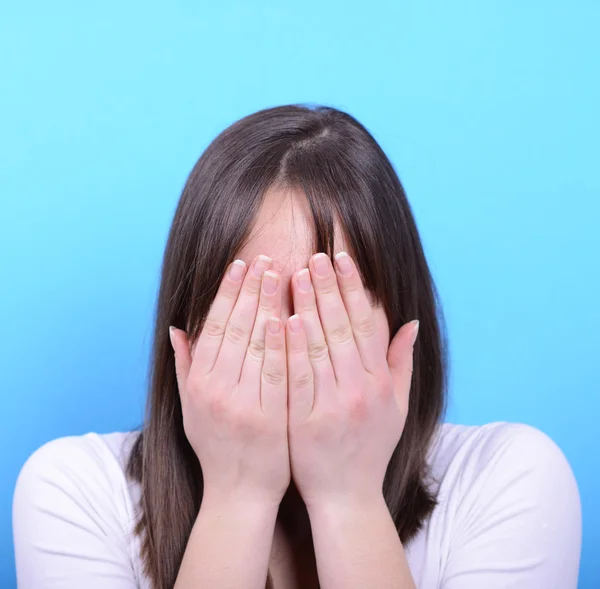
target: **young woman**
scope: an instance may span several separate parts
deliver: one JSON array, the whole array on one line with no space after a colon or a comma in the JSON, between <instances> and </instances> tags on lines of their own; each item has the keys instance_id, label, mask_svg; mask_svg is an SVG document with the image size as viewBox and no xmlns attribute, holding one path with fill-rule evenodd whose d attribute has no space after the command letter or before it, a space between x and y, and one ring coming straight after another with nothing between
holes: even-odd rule
<instances>
[{"instance_id":1,"label":"young woman","mask_svg":"<svg viewBox=\"0 0 600 589\"><path fill-rule=\"evenodd\" d=\"M258 111L227 128L206 149L189 176L174 217L165 252L156 318L147 419L142 431L67 437L49 442L31 456L18 476L13 508L17 573L19 589L119 589L288 588L451 589L576 589L581 539L580 501L575 480L562 452L546 435L527 425L498 423L477 427L442 424L446 387L446 350L442 315L410 206L392 165L369 132L351 116L334 108L286 106Z\"/></svg>"}]
</instances>

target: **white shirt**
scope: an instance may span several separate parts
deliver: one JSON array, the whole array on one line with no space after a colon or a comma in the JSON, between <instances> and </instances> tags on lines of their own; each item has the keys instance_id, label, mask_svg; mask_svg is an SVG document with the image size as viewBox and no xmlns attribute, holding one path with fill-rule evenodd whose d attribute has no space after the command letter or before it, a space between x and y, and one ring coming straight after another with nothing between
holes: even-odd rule
<instances>
[{"instance_id":1,"label":"white shirt","mask_svg":"<svg viewBox=\"0 0 600 589\"><path fill-rule=\"evenodd\" d=\"M482 426L441 425L428 457L438 494L438 504L418 535L405 546L410 568L418 589L576 589L581 545L581 506L577 486L570 467L559 447L540 430L521 424L495 423ZM140 491L139 484L126 480L125 465L137 432L102 434L92 433L53 440L34 452L22 468L16 486L13 505L13 523L18 589L147 589L151 586L142 571L139 540L133 533Z\"/></svg>"}]
</instances>

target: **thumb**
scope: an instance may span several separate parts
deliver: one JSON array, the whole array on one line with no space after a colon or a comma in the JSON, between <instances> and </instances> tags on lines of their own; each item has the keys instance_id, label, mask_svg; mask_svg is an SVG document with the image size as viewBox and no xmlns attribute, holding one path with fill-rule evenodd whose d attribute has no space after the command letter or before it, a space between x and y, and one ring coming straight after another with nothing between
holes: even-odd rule
<instances>
[{"instance_id":1,"label":"thumb","mask_svg":"<svg viewBox=\"0 0 600 589\"><path fill-rule=\"evenodd\" d=\"M404 326L397 332L389 346L387 356L387 361L394 385L396 397L399 402L408 400L413 368L413 349L419 329L419 320L414 320Z\"/></svg>"},{"instance_id":2,"label":"thumb","mask_svg":"<svg viewBox=\"0 0 600 589\"><path fill-rule=\"evenodd\" d=\"M189 347L187 332L170 325L169 330L171 344L174 351L175 363L175 367L179 390L181 395L184 389L184 384L187 380L188 375L191 367L192 359Z\"/></svg>"}]
</instances>

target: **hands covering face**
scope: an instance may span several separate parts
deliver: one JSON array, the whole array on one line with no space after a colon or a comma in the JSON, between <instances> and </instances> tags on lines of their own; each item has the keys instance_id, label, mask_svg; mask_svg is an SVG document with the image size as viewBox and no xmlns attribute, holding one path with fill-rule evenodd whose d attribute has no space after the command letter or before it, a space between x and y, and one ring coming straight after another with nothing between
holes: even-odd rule
<instances>
[{"instance_id":1,"label":"hands covering face","mask_svg":"<svg viewBox=\"0 0 600 589\"><path fill-rule=\"evenodd\" d=\"M400 329L387 349L378 333L376 317L353 260L342 251L335 258L335 269L326 253L312 255L308 267L294 274L291 284L295 314L284 325L281 320L281 281L278 274L268 269L272 261L267 256L257 256L248 270L240 259L230 264L194 348L190 351L186 332L173 328L171 332L185 433L202 466L205 496L278 504L293 478L306 506L341 501L359 504L381 497L384 476L392 453L401 436L407 413L412 370L412 352L419 322L411 322Z\"/></svg>"}]
</instances>

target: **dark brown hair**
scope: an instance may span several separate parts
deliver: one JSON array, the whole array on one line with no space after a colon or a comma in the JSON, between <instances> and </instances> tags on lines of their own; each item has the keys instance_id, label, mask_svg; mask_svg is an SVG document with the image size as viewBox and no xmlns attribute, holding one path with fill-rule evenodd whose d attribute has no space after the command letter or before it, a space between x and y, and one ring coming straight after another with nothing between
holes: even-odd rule
<instances>
[{"instance_id":1,"label":"dark brown hair","mask_svg":"<svg viewBox=\"0 0 600 589\"><path fill-rule=\"evenodd\" d=\"M172 589L201 501L203 489L202 468L185 436L168 325L187 330L192 343L197 338L226 268L246 242L266 190L272 186L300 188L306 196L314 219L314 250L334 254L334 221L338 219L365 284L385 310L390 328L390 340L403 324L418 317L421 324L415 348L409 411L402 437L391 458L382 490L401 539L405 543L415 535L435 505L435 498L428 489L426 456L436 428L444 413L447 382L447 350L442 312L411 209L395 169L371 134L353 116L332 107L291 105L262 110L233 123L212 141L190 173L177 206L164 253L149 374L150 386L146 422L134 447L128 465L128 476L141 483L140 518L135 532L142 536L142 556L147 573L155 589Z\"/></svg>"}]
</instances>

